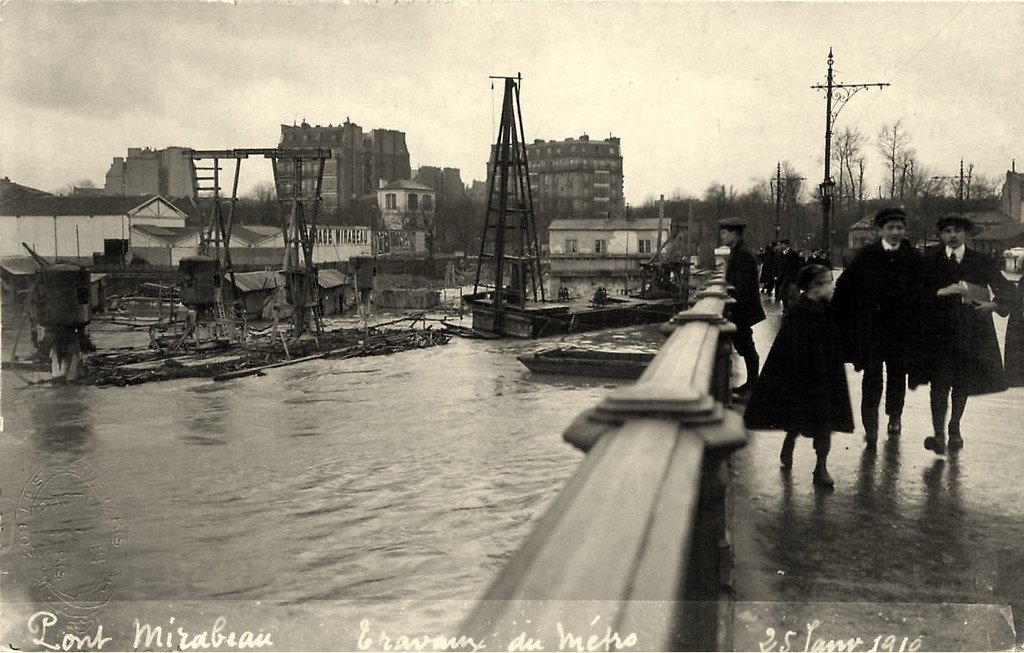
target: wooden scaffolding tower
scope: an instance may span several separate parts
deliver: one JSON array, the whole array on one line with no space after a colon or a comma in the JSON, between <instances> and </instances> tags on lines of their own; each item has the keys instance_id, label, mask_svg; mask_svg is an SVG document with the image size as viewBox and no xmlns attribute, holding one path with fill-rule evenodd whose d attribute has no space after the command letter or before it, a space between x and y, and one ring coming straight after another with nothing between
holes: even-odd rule
<instances>
[{"instance_id":1,"label":"wooden scaffolding tower","mask_svg":"<svg viewBox=\"0 0 1024 653\"><path fill-rule=\"evenodd\" d=\"M515 77L491 77L504 81L504 93L500 123L495 144L492 149L483 234L474 285L474 296L478 293L483 281L482 274L486 268L493 273L495 291L491 294L497 327L502 315L507 306L525 307L530 289L534 301L544 301L544 290L540 272L539 250L519 94L521 75Z\"/></svg>"}]
</instances>

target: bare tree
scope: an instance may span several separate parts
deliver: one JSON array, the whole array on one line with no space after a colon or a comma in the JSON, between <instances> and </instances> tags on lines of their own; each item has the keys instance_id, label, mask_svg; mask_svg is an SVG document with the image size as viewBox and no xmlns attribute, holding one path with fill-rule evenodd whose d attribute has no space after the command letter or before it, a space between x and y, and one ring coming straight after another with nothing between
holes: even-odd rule
<instances>
[{"instance_id":1,"label":"bare tree","mask_svg":"<svg viewBox=\"0 0 1024 653\"><path fill-rule=\"evenodd\" d=\"M734 208L737 196L737 192L734 187L730 185L727 190L724 184L717 182L712 182L705 191L704 196L704 201L713 208L715 219L721 219L727 211Z\"/></svg>"},{"instance_id":2,"label":"bare tree","mask_svg":"<svg viewBox=\"0 0 1024 653\"><path fill-rule=\"evenodd\" d=\"M860 130L855 127L848 126L837 135L833 149L833 157L839 168L839 178L837 186L837 197L841 202L845 200L847 207L853 204L858 196L863 194L863 190L859 184L859 180L855 178L853 169L854 163L861 159L861 150L867 139Z\"/></svg>"},{"instance_id":3,"label":"bare tree","mask_svg":"<svg viewBox=\"0 0 1024 653\"><path fill-rule=\"evenodd\" d=\"M916 168L918 167L916 159L916 152L913 148L908 148L899 153L899 198L902 200L916 196L914 190L916 186Z\"/></svg>"},{"instance_id":4,"label":"bare tree","mask_svg":"<svg viewBox=\"0 0 1024 653\"><path fill-rule=\"evenodd\" d=\"M904 165L903 155L909 146L909 136L903 127L902 120L898 120L890 125L883 125L878 134L878 149L890 172L889 198L895 198L897 193L897 175L901 173Z\"/></svg>"}]
</instances>

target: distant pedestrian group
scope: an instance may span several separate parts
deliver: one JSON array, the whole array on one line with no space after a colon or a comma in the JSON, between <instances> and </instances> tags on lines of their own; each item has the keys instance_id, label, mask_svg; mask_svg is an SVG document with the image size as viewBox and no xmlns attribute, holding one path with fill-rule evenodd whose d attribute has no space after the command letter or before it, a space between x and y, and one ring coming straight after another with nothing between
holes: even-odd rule
<instances>
[{"instance_id":1,"label":"distant pedestrian group","mask_svg":"<svg viewBox=\"0 0 1024 653\"><path fill-rule=\"evenodd\" d=\"M803 258L781 240L755 256L742 242L744 222L736 217L720 221L720 238L732 249L726 264L726 279L735 300L731 316L736 325L735 348L747 367L746 381L734 390L737 400L747 404L743 417L748 428L784 431L780 460L785 469L792 467L794 447L800 434L813 440L817 460L812 476L815 486L834 487L827 464L832 432L854 432L854 421L844 363L862 373L860 413L866 446L875 447L880 433L879 410L883 395L887 437L898 438L903 430L902 416L907 388L929 385L932 431L923 446L939 455L965 447L961 422L969 396L1005 391L1009 386L1024 386L1024 280L1014 285L999 271L996 260L966 246L973 224L963 215L947 215L936 222L940 243L919 252L906 237L907 214L893 206L879 211L874 219L878 240L861 248L834 282L829 258L821 250ZM772 295L783 304L783 321L761 370L750 327L764 319L759 294ZM1004 353L1001 357L991 313L1009 316Z\"/></svg>"}]
</instances>

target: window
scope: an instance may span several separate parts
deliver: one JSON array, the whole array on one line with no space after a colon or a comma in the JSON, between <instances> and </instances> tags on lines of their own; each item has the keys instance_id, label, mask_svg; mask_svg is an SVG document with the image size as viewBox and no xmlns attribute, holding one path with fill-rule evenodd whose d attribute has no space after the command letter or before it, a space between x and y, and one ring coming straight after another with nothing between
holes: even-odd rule
<instances>
[{"instance_id":1,"label":"window","mask_svg":"<svg viewBox=\"0 0 1024 653\"><path fill-rule=\"evenodd\" d=\"M388 193L385 197L386 202L386 209L393 210L397 208L397 198L396 194L392 193Z\"/></svg>"},{"instance_id":2,"label":"window","mask_svg":"<svg viewBox=\"0 0 1024 653\"><path fill-rule=\"evenodd\" d=\"M433 197L429 195L423 195L423 207L424 211L429 211L433 210Z\"/></svg>"},{"instance_id":3,"label":"window","mask_svg":"<svg viewBox=\"0 0 1024 653\"><path fill-rule=\"evenodd\" d=\"M608 252L607 244L607 240L603 239L596 239L594 245L594 252L598 254L604 254Z\"/></svg>"},{"instance_id":4,"label":"window","mask_svg":"<svg viewBox=\"0 0 1024 653\"><path fill-rule=\"evenodd\" d=\"M574 238L565 238L565 253L578 253L578 241Z\"/></svg>"},{"instance_id":5,"label":"window","mask_svg":"<svg viewBox=\"0 0 1024 653\"><path fill-rule=\"evenodd\" d=\"M644 254L648 254L652 253L652 239L639 239L639 253Z\"/></svg>"},{"instance_id":6,"label":"window","mask_svg":"<svg viewBox=\"0 0 1024 653\"><path fill-rule=\"evenodd\" d=\"M412 193L408 195L407 204L408 210L413 211L418 210L418 195Z\"/></svg>"}]
</instances>

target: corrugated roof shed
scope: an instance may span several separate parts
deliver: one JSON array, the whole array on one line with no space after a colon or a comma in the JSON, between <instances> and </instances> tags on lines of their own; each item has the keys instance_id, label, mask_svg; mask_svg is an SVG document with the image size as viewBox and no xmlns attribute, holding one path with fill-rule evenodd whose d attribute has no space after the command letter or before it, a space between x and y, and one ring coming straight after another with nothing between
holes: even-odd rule
<instances>
[{"instance_id":1,"label":"corrugated roof shed","mask_svg":"<svg viewBox=\"0 0 1024 653\"><path fill-rule=\"evenodd\" d=\"M275 227L256 226L246 225L235 225L231 231L231 237L233 242L236 237L248 244L253 245L273 238L282 233L282 229Z\"/></svg>"},{"instance_id":2,"label":"corrugated roof shed","mask_svg":"<svg viewBox=\"0 0 1024 653\"><path fill-rule=\"evenodd\" d=\"M283 283L282 277L278 271L254 271L252 272L236 272L234 276L235 278L235 285L241 292L249 292L261 290L272 290L280 287ZM231 279L230 273L225 273L224 278L230 285Z\"/></svg>"},{"instance_id":3,"label":"corrugated roof shed","mask_svg":"<svg viewBox=\"0 0 1024 653\"><path fill-rule=\"evenodd\" d=\"M190 240L202 232L202 229L198 227L169 227L153 225L132 225L132 230L145 234L153 238L161 240L169 244L177 243L186 240Z\"/></svg>"},{"instance_id":4,"label":"corrugated roof shed","mask_svg":"<svg viewBox=\"0 0 1024 653\"><path fill-rule=\"evenodd\" d=\"M152 196L112 196L100 197L78 196L54 196L19 194L8 197L0 198L0 215L41 215L45 216L64 215L126 215L133 209L149 200Z\"/></svg>"},{"instance_id":5,"label":"corrugated roof shed","mask_svg":"<svg viewBox=\"0 0 1024 653\"><path fill-rule=\"evenodd\" d=\"M327 268L318 270L317 276L319 285L323 288L328 289L344 285L348 282L345 274L339 270Z\"/></svg>"},{"instance_id":6,"label":"corrugated roof shed","mask_svg":"<svg viewBox=\"0 0 1024 653\"><path fill-rule=\"evenodd\" d=\"M5 257L0 260L0 268L13 275L20 276L33 274L39 269L39 265L35 261L29 257Z\"/></svg>"}]
</instances>

